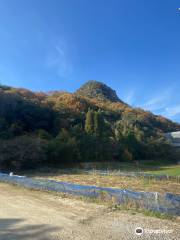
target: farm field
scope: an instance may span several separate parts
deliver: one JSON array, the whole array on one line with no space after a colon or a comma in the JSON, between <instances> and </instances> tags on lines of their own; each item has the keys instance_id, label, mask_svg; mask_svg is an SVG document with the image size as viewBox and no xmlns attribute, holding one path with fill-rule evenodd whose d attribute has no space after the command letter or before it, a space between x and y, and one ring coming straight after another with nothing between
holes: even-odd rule
<instances>
[{"instance_id":1,"label":"farm field","mask_svg":"<svg viewBox=\"0 0 180 240\"><path fill-rule=\"evenodd\" d=\"M101 187L112 187L116 188L133 190L138 191L152 191L164 193L169 192L176 194L180 194L180 184L176 182L168 181L166 180L158 181L154 179L150 179L138 177L136 178L117 176L102 176L98 175L80 174L81 175L75 174L76 175L70 174L61 174L63 175L51 176L46 176L46 175L39 177L39 176L36 178L44 178L53 180L66 182L78 184L83 185L91 185Z\"/></svg>"},{"instance_id":2,"label":"farm field","mask_svg":"<svg viewBox=\"0 0 180 240\"><path fill-rule=\"evenodd\" d=\"M180 184L178 179L170 180L162 179L164 180L158 180L154 178L136 177L130 177L111 175L100 175L95 173L93 174L86 173L82 171L78 171L74 172L69 170L58 170L60 171L45 172L26 173L26 177L27 176L35 178L40 178L53 180L66 182L78 184L83 185L90 185L102 187L109 187L139 191L145 191L165 193L168 192L176 194L180 194Z\"/></svg>"},{"instance_id":3,"label":"farm field","mask_svg":"<svg viewBox=\"0 0 180 240\"><path fill-rule=\"evenodd\" d=\"M91 169L90 173L81 168L69 168L65 169L45 168L40 169L35 171L31 171L21 172L19 174L28 176L34 178L40 178L73 183L83 185L90 185L102 187L111 187L124 189L128 189L138 191L150 191L164 193L168 192L176 194L180 194L180 184L179 180L180 172L180 165L163 164L160 162L156 162L148 161L146 162L140 162L138 166L134 163L91 163ZM165 175L172 176L175 178L170 180L166 179L158 180L154 178L139 176L141 177L130 177L117 175L118 172L129 172L139 172L157 175ZM101 175L95 170L109 172L109 174Z\"/></svg>"},{"instance_id":4,"label":"farm field","mask_svg":"<svg viewBox=\"0 0 180 240\"><path fill-rule=\"evenodd\" d=\"M92 203L70 198L63 198L57 195L44 192L30 190L3 183L0 183L0 190L1 194L0 203L0 240L30 240L34 239L39 240L88 240L92 239L99 240L125 240L142 238L135 235L135 230L138 226L144 228L143 239L171 240L180 239L180 227L178 219L171 221L173 220L160 219L143 215L139 213L121 210L115 211L107 206L100 204ZM147 230L167 230L167 233L148 233Z\"/></svg>"},{"instance_id":5,"label":"farm field","mask_svg":"<svg viewBox=\"0 0 180 240\"><path fill-rule=\"evenodd\" d=\"M176 176L180 176L180 165L174 164L169 163L171 162L164 163L161 161L139 161L138 164L134 162L130 163L123 162L101 163L90 163L90 169L101 170L108 170L113 171L113 170L117 171L117 170L121 171L130 172L142 172L155 174L162 175Z\"/></svg>"},{"instance_id":6,"label":"farm field","mask_svg":"<svg viewBox=\"0 0 180 240\"><path fill-rule=\"evenodd\" d=\"M59 168L42 168L37 171L42 172L62 173L67 170L74 173L79 173L83 171L84 169L110 171L134 172L142 172L155 174L162 175L176 176L180 176L180 165L175 164L171 164L170 162L165 163L161 161L154 161L150 160L152 161L139 161L138 164L134 162L130 163L122 162L95 162L76 164L69 165L63 166ZM33 173L36 172L33 169ZM28 171L29 174L32 171Z\"/></svg>"},{"instance_id":7,"label":"farm field","mask_svg":"<svg viewBox=\"0 0 180 240\"><path fill-rule=\"evenodd\" d=\"M162 175L176 176L180 176L180 165L176 166L178 165L175 165L171 166L161 167L157 170L146 171L149 172L147 173Z\"/></svg>"}]
</instances>

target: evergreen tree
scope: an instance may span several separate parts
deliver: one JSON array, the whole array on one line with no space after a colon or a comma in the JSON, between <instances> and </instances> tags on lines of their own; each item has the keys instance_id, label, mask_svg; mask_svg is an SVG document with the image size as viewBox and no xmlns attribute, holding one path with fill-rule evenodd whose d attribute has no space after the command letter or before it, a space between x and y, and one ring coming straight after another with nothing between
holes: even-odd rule
<instances>
[{"instance_id":1,"label":"evergreen tree","mask_svg":"<svg viewBox=\"0 0 180 240\"><path fill-rule=\"evenodd\" d=\"M87 114L86 115L85 127L85 131L89 134L93 134L94 132L94 112L92 110L88 110Z\"/></svg>"},{"instance_id":2,"label":"evergreen tree","mask_svg":"<svg viewBox=\"0 0 180 240\"><path fill-rule=\"evenodd\" d=\"M94 131L95 135L99 137L102 136L103 132L103 126L104 124L103 120L104 121L102 117L102 114L99 112L95 112L94 115Z\"/></svg>"}]
</instances>

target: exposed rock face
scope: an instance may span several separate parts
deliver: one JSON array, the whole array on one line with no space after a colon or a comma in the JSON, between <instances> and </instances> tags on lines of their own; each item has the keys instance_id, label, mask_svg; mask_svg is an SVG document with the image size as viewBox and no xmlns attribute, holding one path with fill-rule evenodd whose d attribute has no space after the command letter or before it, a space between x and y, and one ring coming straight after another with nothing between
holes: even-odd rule
<instances>
[{"instance_id":1,"label":"exposed rock face","mask_svg":"<svg viewBox=\"0 0 180 240\"><path fill-rule=\"evenodd\" d=\"M81 87L74 93L81 96L83 96L91 98L95 98L101 100L108 100L114 102L122 102L118 97L115 91L106 85L104 83L93 80L90 80Z\"/></svg>"}]
</instances>

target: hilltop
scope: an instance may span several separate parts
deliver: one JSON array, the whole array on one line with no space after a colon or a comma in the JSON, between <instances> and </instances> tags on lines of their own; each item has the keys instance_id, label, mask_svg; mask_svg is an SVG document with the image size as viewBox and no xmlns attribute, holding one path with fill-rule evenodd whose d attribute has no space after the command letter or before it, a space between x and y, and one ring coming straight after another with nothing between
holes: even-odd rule
<instances>
[{"instance_id":1,"label":"hilltop","mask_svg":"<svg viewBox=\"0 0 180 240\"><path fill-rule=\"evenodd\" d=\"M117 95L115 90L112 89L103 83L98 81L92 80L91 80L87 82L76 91L75 94L86 97L90 98L94 98L100 100L115 102L122 102Z\"/></svg>"}]
</instances>

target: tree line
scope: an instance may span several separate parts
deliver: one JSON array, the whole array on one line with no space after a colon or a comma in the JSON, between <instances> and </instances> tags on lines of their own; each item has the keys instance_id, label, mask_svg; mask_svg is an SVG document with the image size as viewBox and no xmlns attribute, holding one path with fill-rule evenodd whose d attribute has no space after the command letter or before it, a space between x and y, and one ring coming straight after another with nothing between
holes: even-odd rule
<instances>
[{"instance_id":1,"label":"tree line","mask_svg":"<svg viewBox=\"0 0 180 240\"><path fill-rule=\"evenodd\" d=\"M9 88L0 88L0 169L25 169L36 168L42 166L54 166L59 167L63 165L82 162L117 161L130 161L152 159L158 159L165 160L174 158L172 149L164 137L162 126L170 130L179 127L173 123L158 120L142 111L131 109L127 107L126 109L117 107L118 103L110 109L111 103L107 102L91 101L87 99L68 94L59 93L49 97L39 94L30 93L23 90L16 90Z\"/></svg>"}]
</instances>

